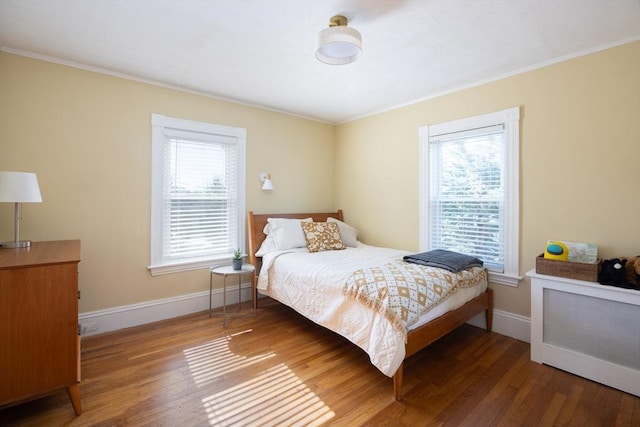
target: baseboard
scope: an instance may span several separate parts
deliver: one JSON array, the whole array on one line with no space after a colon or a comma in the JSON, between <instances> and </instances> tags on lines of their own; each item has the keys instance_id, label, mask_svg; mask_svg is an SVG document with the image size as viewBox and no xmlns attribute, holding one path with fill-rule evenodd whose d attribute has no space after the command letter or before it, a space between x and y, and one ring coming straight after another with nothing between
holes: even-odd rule
<instances>
[{"instance_id":1,"label":"baseboard","mask_svg":"<svg viewBox=\"0 0 640 427\"><path fill-rule=\"evenodd\" d=\"M84 313L79 315L79 323L83 336L89 336L154 322L206 310L209 308L209 291L204 291L175 297ZM525 342L530 342L530 318L503 311L494 309L493 318L493 331ZM223 306L223 294L222 289L214 289L212 296L212 307L217 308ZM477 327L486 328L485 314L483 312L466 322ZM241 298L243 302L251 300L251 291L250 284L244 284L241 290ZM238 300L238 292L227 292L227 304L236 304Z\"/></svg>"},{"instance_id":2,"label":"baseboard","mask_svg":"<svg viewBox=\"0 0 640 427\"><path fill-rule=\"evenodd\" d=\"M530 342L530 318L501 310L493 309L492 331L494 332L520 340L526 342ZM468 321L467 323L477 327L486 328L486 321L485 314L481 313Z\"/></svg>"},{"instance_id":3,"label":"baseboard","mask_svg":"<svg viewBox=\"0 0 640 427\"><path fill-rule=\"evenodd\" d=\"M203 291L164 299L94 311L82 313L78 316L81 333L83 337L104 333L140 325L207 310L209 309L209 291ZM214 289L211 298L213 308L223 307L223 289ZM251 284L244 284L241 288L241 298L243 302L251 300ZM235 292L226 291L227 305L237 304L238 300L237 286Z\"/></svg>"}]
</instances>

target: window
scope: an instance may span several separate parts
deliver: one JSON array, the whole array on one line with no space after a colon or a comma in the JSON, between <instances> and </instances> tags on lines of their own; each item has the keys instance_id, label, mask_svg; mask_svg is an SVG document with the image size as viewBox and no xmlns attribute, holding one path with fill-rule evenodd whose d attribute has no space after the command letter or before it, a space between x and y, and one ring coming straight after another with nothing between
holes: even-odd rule
<instances>
[{"instance_id":1,"label":"window","mask_svg":"<svg viewBox=\"0 0 640 427\"><path fill-rule=\"evenodd\" d=\"M226 263L235 249L244 247L245 233L245 152L246 130L242 129L172 118L152 114L152 201L151 224L151 274L155 275L208 267L218 264Z\"/></svg>"},{"instance_id":2,"label":"window","mask_svg":"<svg viewBox=\"0 0 640 427\"><path fill-rule=\"evenodd\" d=\"M520 279L519 272L519 107L502 111L420 128L420 250L442 248L475 256L483 260L493 282L517 286Z\"/></svg>"}]
</instances>

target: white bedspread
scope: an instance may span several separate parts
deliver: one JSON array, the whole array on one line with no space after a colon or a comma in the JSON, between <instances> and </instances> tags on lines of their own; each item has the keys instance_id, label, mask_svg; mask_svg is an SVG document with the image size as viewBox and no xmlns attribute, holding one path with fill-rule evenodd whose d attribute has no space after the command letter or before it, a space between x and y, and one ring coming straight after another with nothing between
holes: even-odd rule
<instances>
[{"instance_id":1,"label":"white bedspread","mask_svg":"<svg viewBox=\"0 0 640 427\"><path fill-rule=\"evenodd\" d=\"M368 354L373 365L389 377L393 376L404 359L405 353L404 335L395 329L385 316L360 304L354 299L345 297L342 292L347 278L357 269L376 266L410 253L405 251L371 246L360 243L356 248L348 248L344 250L310 253L304 248L270 252L263 257L257 287L259 291L291 307L309 319L345 337L361 348ZM452 309L456 308L485 291L487 282L479 286L459 289L443 303L437 306L411 327L416 328Z\"/></svg>"}]
</instances>

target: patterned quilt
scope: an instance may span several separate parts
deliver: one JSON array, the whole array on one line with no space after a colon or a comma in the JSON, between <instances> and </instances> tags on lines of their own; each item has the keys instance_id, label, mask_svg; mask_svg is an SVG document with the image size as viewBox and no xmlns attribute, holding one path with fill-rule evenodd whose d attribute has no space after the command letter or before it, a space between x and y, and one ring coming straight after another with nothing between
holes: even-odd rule
<instances>
[{"instance_id":1,"label":"patterned quilt","mask_svg":"<svg viewBox=\"0 0 640 427\"><path fill-rule=\"evenodd\" d=\"M408 329L420 316L442 302L460 288L474 286L480 281L486 280L486 270L481 267L475 267L455 273L450 272L443 269L408 263L399 258L383 265L361 269L352 273L345 283L343 290L344 295L356 299L361 303L381 313L392 323L393 327L404 335L405 343Z\"/></svg>"}]
</instances>

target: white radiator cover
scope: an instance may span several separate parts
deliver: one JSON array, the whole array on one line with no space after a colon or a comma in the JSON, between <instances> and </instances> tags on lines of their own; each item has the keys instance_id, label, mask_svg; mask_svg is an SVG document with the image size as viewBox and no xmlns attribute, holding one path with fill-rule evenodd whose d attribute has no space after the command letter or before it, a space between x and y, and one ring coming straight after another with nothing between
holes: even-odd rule
<instances>
[{"instance_id":1,"label":"white radiator cover","mask_svg":"<svg viewBox=\"0 0 640 427\"><path fill-rule=\"evenodd\" d=\"M538 274L532 269L527 274L531 279L531 359L536 362L548 364L635 395L640 397L640 291L604 286L597 283Z\"/></svg>"}]
</instances>

